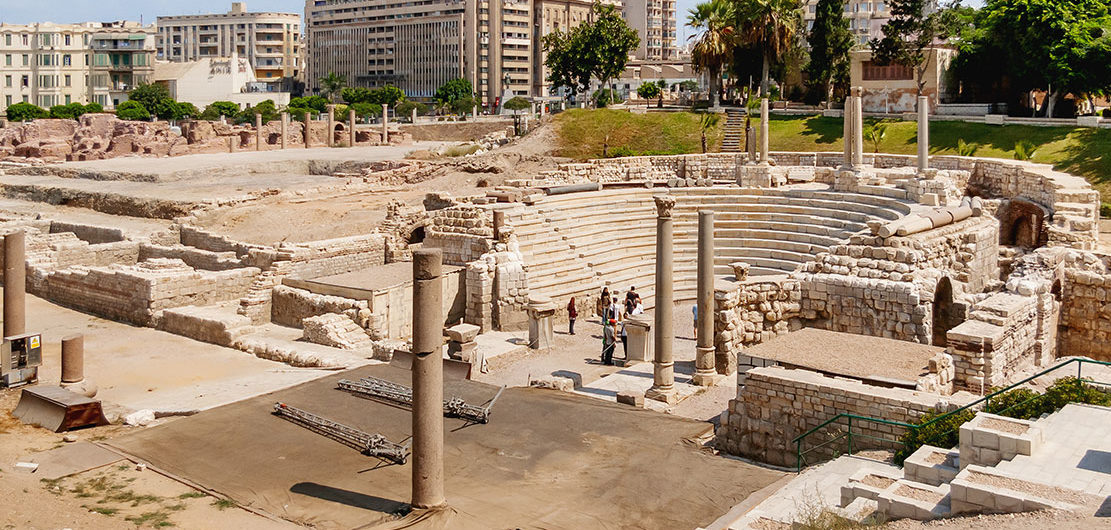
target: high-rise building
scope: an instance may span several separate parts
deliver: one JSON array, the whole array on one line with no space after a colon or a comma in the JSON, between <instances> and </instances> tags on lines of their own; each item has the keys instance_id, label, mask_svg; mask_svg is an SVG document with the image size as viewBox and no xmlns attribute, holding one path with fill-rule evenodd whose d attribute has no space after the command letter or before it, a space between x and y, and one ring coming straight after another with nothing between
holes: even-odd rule
<instances>
[{"instance_id":1,"label":"high-rise building","mask_svg":"<svg viewBox=\"0 0 1111 530\"><path fill-rule=\"evenodd\" d=\"M40 23L23 25L0 24L0 111L17 102L28 102L47 108L60 104L97 102L109 109L127 99L126 92L136 85L150 81L154 56L154 25L143 26L135 22L88 22L79 24Z\"/></svg>"},{"instance_id":2,"label":"high-rise building","mask_svg":"<svg viewBox=\"0 0 1111 530\"><path fill-rule=\"evenodd\" d=\"M641 39L640 45L635 53L635 58L639 60L655 60L670 61L678 58L677 35L676 0L625 0L622 10L623 15L629 26L637 31Z\"/></svg>"},{"instance_id":3,"label":"high-rise building","mask_svg":"<svg viewBox=\"0 0 1111 530\"><path fill-rule=\"evenodd\" d=\"M874 39L882 38L882 27L890 18L890 11L885 1L879 0L847 0L844 5L844 15L849 21L850 30L856 39L858 44L865 44ZM803 9L803 19L806 32L808 32L813 28L818 0L806 0Z\"/></svg>"},{"instance_id":4,"label":"high-rise building","mask_svg":"<svg viewBox=\"0 0 1111 530\"><path fill-rule=\"evenodd\" d=\"M402 4L394 0L306 0L305 15L307 61L305 78L310 92L320 93L320 78L332 72L344 76L350 86L375 87L393 83L414 98L431 98L438 86L460 76L471 81L483 105L490 107L511 96L539 97L548 95L542 38L550 32L568 30L591 18L592 0L432 0ZM644 51L639 54L654 60L675 59L675 0L647 0L640 27L629 22L640 33ZM606 4L621 8L621 0L601 0Z\"/></svg>"},{"instance_id":5,"label":"high-rise building","mask_svg":"<svg viewBox=\"0 0 1111 530\"><path fill-rule=\"evenodd\" d=\"M295 13L265 12L248 12L244 2L233 2L230 12L219 14L161 16L157 18L158 35L157 40L158 60L184 62L210 58L243 57L249 61L259 82L276 84L285 79L299 77L301 69L300 36L301 30L300 14Z\"/></svg>"}]
</instances>

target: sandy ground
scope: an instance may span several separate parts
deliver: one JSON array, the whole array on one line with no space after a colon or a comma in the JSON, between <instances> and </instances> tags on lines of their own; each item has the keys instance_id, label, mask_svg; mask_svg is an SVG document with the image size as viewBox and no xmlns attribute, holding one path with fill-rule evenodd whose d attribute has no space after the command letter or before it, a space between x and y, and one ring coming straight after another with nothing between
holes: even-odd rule
<instances>
[{"instance_id":1,"label":"sandy ground","mask_svg":"<svg viewBox=\"0 0 1111 530\"><path fill-rule=\"evenodd\" d=\"M55 385L60 379L60 342L62 337L75 333L83 333L85 345L85 375L99 386L98 398L103 400L107 408L120 412L147 409L166 411L209 408L300 383L329 374L327 370L300 368L258 358L243 352L152 329L132 326L100 318L53 304L34 296L27 295L27 330L43 333L44 364L40 371L40 382Z\"/></svg>"}]
</instances>

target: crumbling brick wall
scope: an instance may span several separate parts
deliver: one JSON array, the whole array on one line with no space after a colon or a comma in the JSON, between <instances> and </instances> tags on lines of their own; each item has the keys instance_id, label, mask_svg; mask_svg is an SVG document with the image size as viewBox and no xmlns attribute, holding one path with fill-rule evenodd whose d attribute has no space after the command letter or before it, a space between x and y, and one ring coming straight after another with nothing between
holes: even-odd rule
<instances>
[{"instance_id":1,"label":"crumbling brick wall","mask_svg":"<svg viewBox=\"0 0 1111 530\"><path fill-rule=\"evenodd\" d=\"M482 207L469 205L458 205L430 212L430 221L425 228L424 246L428 248L440 248L443 254L443 263L453 265L464 265L478 258L492 249L494 233L492 214Z\"/></svg>"}]
</instances>

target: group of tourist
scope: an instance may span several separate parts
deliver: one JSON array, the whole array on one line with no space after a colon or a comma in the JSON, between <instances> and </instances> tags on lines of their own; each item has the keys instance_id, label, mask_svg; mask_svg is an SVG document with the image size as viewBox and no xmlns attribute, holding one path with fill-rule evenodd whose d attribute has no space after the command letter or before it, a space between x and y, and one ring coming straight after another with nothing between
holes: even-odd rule
<instances>
[{"instance_id":1,"label":"group of tourist","mask_svg":"<svg viewBox=\"0 0 1111 530\"><path fill-rule=\"evenodd\" d=\"M595 308L595 315L600 317L603 328L601 362L606 365L613 365L613 357L618 336L623 346L626 359L628 355L627 346L626 318L630 316L645 313L641 297L636 292L635 287L631 287L626 293L623 302L619 303L620 297L617 291L610 293L609 288L605 287L602 292ZM569 320L569 334L574 335L574 326L578 315L574 297L569 300L567 308Z\"/></svg>"}]
</instances>

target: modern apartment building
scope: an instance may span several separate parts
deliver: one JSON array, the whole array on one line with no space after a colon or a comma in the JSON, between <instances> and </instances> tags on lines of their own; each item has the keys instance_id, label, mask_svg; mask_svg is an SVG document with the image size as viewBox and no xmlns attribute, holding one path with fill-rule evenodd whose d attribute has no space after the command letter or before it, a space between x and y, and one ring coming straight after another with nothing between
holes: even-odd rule
<instances>
[{"instance_id":1,"label":"modern apartment building","mask_svg":"<svg viewBox=\"0 0 1111 530\"><path fill-rule=\"evenodd\" d=\"M844 8L844 15L849 21L850 30L854 34L858 44L865 44L874 39L882 38L882 27L890 18L890 12L885 1L881 0L846 0ZM805 0L803 19L807 33L812 29L816 15L816 7L819 0Z\"/></svg>"},{"instance_id":2,"label":"modern apartment building","mask_svg":"<svg viewBox=\"0 0 1111 530\"><path fill-rule=\"evenodd\" d=\"M301 71L301 56L300 43L301 23L299 13L248 12L245 2L233 2L230 11L220 14L161 16L157 18L157 55L160 60L179 62L235 56L246 58L250 63L259 82L276 85L285 78L297 78Z\"/></svg>"},{"instance_id":3,"label":"modern apartment building","mask_svg":"<svg viewBox=\"0 0 1111 530\"><path fill-rule=\"evenodd\" d=\"M78 24L41 23L22 25L0 24L0 111L17 102L28 102L47 108L59 104L97 102L108 108L126 99L126 91L139 83L148 82L152 69L154 52L154 26L143 26L134 22L89 22Z\"/></svg>"},{"instance_id":4,"label":"modern apartment building","mask_svg":"<svg viewBox=\"0 0 1111 530\"><path fill-rule=\"evenodd\" d=\"M678 57L677 37L676 0L625 0L622 10L623 16L630 27L636 30L641 38L640 46L635 53L635 58L639 60L671 61Z\"/></svg>"},{"instance_id":5,"label":"modern apartment building","mask_svg":"<svg viewBox=\"0 0 1111 530\"><path fill-rule=\"evenodd\" d=\"M554 31L566 31L592 19L593 0L535 0L534 17L534 26L536 30L533 36L536 44L533 48L532 75L532 87L530 96L543 97L549 96L547 77L548 72L544 66L546 55L543 49L543 37ZM621 0L601 0L601 3L614 6L621 10L622 5Z\"/></svg>"}]
</instances>

